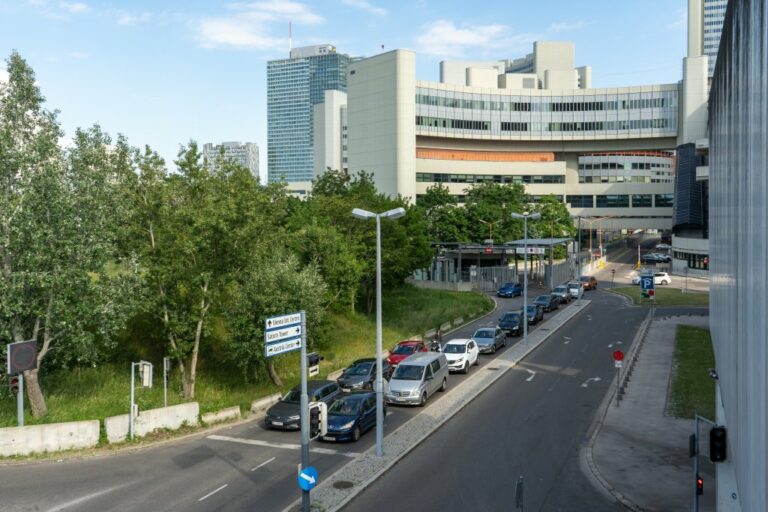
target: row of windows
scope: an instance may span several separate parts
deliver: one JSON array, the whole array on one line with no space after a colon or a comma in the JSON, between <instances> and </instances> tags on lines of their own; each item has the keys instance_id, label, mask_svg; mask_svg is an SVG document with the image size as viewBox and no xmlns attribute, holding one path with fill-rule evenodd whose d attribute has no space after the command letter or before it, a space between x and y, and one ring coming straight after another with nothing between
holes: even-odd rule
<instances>
[{"instance_id":1,"label":"row of windows","mask_svg":"<svg viewBox=\"0 0 768 512\"><path fill-rule=\"evenodd\" d=\"M579 183L671 183L673 180L671 174L670 176L663 178L647 176L579 176Z\"/></svg>"},{"instance_id":2,"label":"row of windows","mask_svg":"<svg viewBox=\"0 0 768 512\"><path fill-rule=\"evenodd\" d=\"M687 263L687 267L695 269L706 270L708 269L708 264L709 260L708 255L696 254L691 253L679 252L675 251L673 254L673 258L679 260L685 260ZM707 264L705 264L705 259L707 260Z\"/></svg>"},{"instance_id":3,"label":"row of windows","mask_svg":"<svg viewBox=\"0 0 768 512\"><path fill-rule=\"evenodd\" d=\"M664 97L606 101L557 102L543 103L492 101L463 99L421 94L416 94L416 104L478 110L487 110L517 112L528 112L532 111L543 112L566 112L597 111L627 109L660 108L674 106L670 100Z\"/></svg>"},{"instance_id":4,"label":"row of windows","mask_svg":"<svg viewBox=\"0 0 768 512\"><path fill-rule=\"evenodd\" d=\"M449 128L459 129L478 130L486 131L490 129L490 121L477 121L439 118L424 116L416 116L416 126L425 126Z\"/></svg>"},{"instance_id":5,"label":"row of windows","mask_svg":"<svg viewBox=\"0 0 768 512\"><path fill-rule=\"evenodd\" d=\"M566 203L570 203L572 208L596 208L630 207L630 195L566 195ZM652 199L650 194L632 194L632 207L651 207L653 203L657 207L672 207L672 194L653 194L655 202L651 203Z\"/></svg>"},{"instance_id":6,"label":"row of windows","mask_svg":"<svg viewBox=\"0 0 768 512\"><path fill-rule=\"evenodd\" d=\"M645 162L636 162L628 163L606 162L601 163L583 164L578 165L578 170L597 170L601 169L648 170L652 168L671 168L670 164L653 163Z\"/></svg>"},{"instance_id":7,"label":"row of windows","mask_svg":"<svg viewBox=\"0 0 768 512\"><path fill-rule=\"evenodd\" d=\"M534 123L516 122L501 122L501 131L510 132L557 132L590 131L625 130L658 129L668 128L670 124L669 119L660 119L627 120L611 121L571 122ZM443 128L488 131L491 127L491 121L479 121L452 119L423 116L416 116L416 125Z\"/></svg>"},{"instance_id":8,"label":"row of windows","mask_svg":"<svg viewBox=\"0 0 768 512\"><path fill-rule=\"evenodd\" d=\"M565 182L565 175L485 175L463 174L431 173L416 173L416 182L425 183L481 183L485 182L494 183L510 183L561 184Z\"/></svg>"}]
</instances>

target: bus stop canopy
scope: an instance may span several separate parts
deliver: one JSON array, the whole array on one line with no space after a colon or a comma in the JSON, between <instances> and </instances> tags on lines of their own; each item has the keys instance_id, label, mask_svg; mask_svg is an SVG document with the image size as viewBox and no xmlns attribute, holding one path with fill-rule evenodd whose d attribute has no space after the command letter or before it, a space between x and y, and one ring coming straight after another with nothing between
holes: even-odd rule
<instances>
[{"instance_id":1,"label":"bus stop canopy","mask_svg":"<svg viewBox=\"0 0 768 512\"><path fill-rule=\"evenodd\" d=\"M552 247L558 245L563 245L573 241L573 238L552 238L536 239L531 238L527 239L527 246L544 247ZM508 241L503 245L510 246L522 246L526 245L526 239L519 239L521 240Z\"/></svg>"}]
</instances>

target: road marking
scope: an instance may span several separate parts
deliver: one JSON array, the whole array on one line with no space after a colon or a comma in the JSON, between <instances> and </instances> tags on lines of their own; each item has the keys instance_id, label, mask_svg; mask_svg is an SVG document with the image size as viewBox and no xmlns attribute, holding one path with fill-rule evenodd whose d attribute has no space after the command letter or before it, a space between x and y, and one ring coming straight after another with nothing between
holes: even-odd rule
<instances>
[{"instance_id":1,"label":"road marking","mask_svg":"<svg viewBox=\"0 0 768 512\"><path fill-rule=\"evenodd\" d=\"M213 491L198 499L198 502L200 502L220 491L225 488L228 487L228 484L225 484Z\"/></svg>"},{"instance_id":2,"label":"road marking","mask_svg":"<svg viewBox=\"0 0 768 512\"><path fill-rule=\"evenodd\" d=\"M572 338L565 336L563 336L563 343L565 344L569 344L572 340Z\"/></svg>"},{"instance_id":3,"label":"road marking","mask_svg":"<svg viewBox=\"0 0 768 512\"><path fill-rule=\"evenodd\" d=\"M65 510L76 506L82 503L126 486L130 484L123 484L115 486L106 489L89 494L65 503L50 508L47 512L57 512Z\"/></svg>"},{"instance_id":4,"label":"road marking","mask_svg":"<svg viewBox=\"0 0 768 512\"><path fill-rule=\"evenodd\" d=\"M583 384L582 382L581 387L587 388L589 383L592 382L597 382L601 381L601 378L599 377L588 378Z\"/></svg>"},{"instance_id":5,"label":"road marking","mask_svg":"<svg viewBox=\"0 0 768 512\"><path fill-rule=\"evenodd\" d=\"M592 320L592 316L591 315L587 315L587 320L590 321Z\"/></svg>"},{"instance_id":6,"label":"road marking","mask_svg":"<svg viewBox=\"0 0 768 512\"><path fill-rule=\"evenodd\" d=\"M301 449L301 444L296 444L269 442L259 440L238 438L226 436L212 435L207 437L208 439L221 441L225 441L251 445L283 449L297 450ZM337 450L322 448L311 448L311 452L323 454L335 455L339 455L351 458L354 458L360 455L360 453L348 452L341 452Z\"/></svg>"},{"instance_id":7,"label":"road marking","mask_svg":"<svg viewBox=\"0 0 768 512\"><path fill-rule=\"evenodd\" d=\"M526 369L530 375L526 380L526 382L531 382L534 378L536 374L536 372L532 370L528 369Z\"/></svg>"},{"instance_id":8,"label":"road marking","mask_svg":"<svg viewBox=\"0 0 768 512\"><path fill-rule=\"evenodd\" d=\"M257 466L251 469L250 471L254 471L268 464L276 459L276 457L273 457L263 462Z\"/></svg>"},{"instance_id":9,"label":"road marking","mask_svg":"<svg viewBox=\"0 0 768 512\"><path fill-rule=\"evenodd\" d=\"M621 345L622 343L621 341L617 341L617 342L609 344L608 347L609 348L613 348L614 345Z\"/></svg>"}]
</instances>

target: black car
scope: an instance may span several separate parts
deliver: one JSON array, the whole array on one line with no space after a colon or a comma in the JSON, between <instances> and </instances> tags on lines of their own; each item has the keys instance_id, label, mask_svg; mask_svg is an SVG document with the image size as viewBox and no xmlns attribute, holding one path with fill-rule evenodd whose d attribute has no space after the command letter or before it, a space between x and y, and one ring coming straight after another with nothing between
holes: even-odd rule
<instances>
[{"instance_id":1,"label":"black car","mask_svg":"<svg viewBox=\"0 0 768 512\"><path fill-rule=\"evenodd\" d=\"M528 310L528 321L530 325L536 324L543 320L544 316L544 311L543 307L536 304L532 304L527 306ZM558 302L560 299L558 296L557 298Z\"/></svg>"},{"instance_id":2,"label":"black car","mask_svg":"<svg viewBox=\"0 0 768 512\"><path fill-rule=\"evenodd\" d=\"M547 295L541 295L536 298L533 302L534 304L542 307L544 312L549 312L559 308L559 297L549 294Z\"/></svg>"},{"instance_id":3,"label":"black car","mask_svg":"<svg viewBox=\"0 0 768 512\"><path fill-rule=\"evenodd\" d=\"M505 331L508 336L512 335L517 336L521 335L523 327L521 320L521 311L517 311L515 312L506 312L499 320L498 324L499 328Z\"/></svg>"},{"instance_id":4,"label":"black car","mask_svg":"<svg viewBox=\"0 0 768 512\"><path fill-rule=\"evenodd\" d=\"M289 430L296 430L300 429L300 408L301 386L296 386L289 392L277 403L267 410L265 418L265 425L270 428ZM335 400L340 393L340 388L336 382L325 380L310 380L307 384L309 402L323 402L330 404Z\"/></svg>"},{"instance_id":5,"label":"black car","mask_svg":"<svg viewBox=\"0 0 768 512\"><path fill-rule=\"evenodd\" d=\"M355 390L369 390L373 389L376 378L376 358L365 358L354 361L342 374L336 381L344 392ZM386 360L382 360L383 368L382 366L383 377L388 380L392 372L392 368Z\"/></svg>"},{"instance_id":6,"label":"black car","mask_svg":"<svg viewBox=\"0 0 768 512\"><path fill-rule=\"evenodd\" d=\"M328 424L327 433L320 439L324 441L357 441L364 432L376 425L376 394L372 392L356 392L337 399L328 411ZM383 416L386 417L386 404L383 410Z\"/></svg>"}]
</instances>

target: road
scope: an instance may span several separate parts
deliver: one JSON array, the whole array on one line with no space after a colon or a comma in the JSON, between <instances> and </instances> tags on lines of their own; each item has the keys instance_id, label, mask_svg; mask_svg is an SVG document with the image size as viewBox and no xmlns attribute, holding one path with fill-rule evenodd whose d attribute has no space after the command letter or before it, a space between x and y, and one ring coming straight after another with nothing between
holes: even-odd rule
<instances>
[{"instance_id":1,"label":"road","mask_svg":"<svg viewBox=\"0 0 768 512\"><path fill-rule=\"evenodd\" d=\"M148 510L189 511L281 510L299 496L296 478L300 439L299 433L266 430L260 419L205 434L152 447L93 457L49 462L5 465L0 467L2 511L144 511ZM312 442L311 463L318 469L321 478L339 468L358 453L370 447L375 439L374 431L368 431L358 443L337 445ZM502 311L521 307L522 298L500 299L499 311L444 338L470 337L478 326L494 325ZM385 432L391 432L424 409L404 407L388 407ZM461 375L450 375L449 389L468 377ZM494 358L481 355L481 367L470 372L480 371ZM445 394L438 393L429 401L440 400ZM529 294L534 297L540 290L532 288ZM509 338L510 346L521 338ZM544 378L538 377L532 392ZM542 375L548 370L539 368ZM552 345L560 347L560 340Z\"/></svg>"},{"instance_id":2,"label":"road","mask_svg":"<svg viewBox=\"0 0 768 512\"><path fill-rule=\"evenodd\" d=\"M587 311L570 322L550 340L461 411L346 507L345 512L369 512L399 510L484 511L514 510L515 481L522 475L525 481L525 511L585 511L596 512L624 510L594 489L578 468L579 451L615 371L611 355L617 348L627 349L646 312L638 308L628 307L623 299L612 294L599 291L587 293L592 303Z\"/></svg>"}]
</instances>

